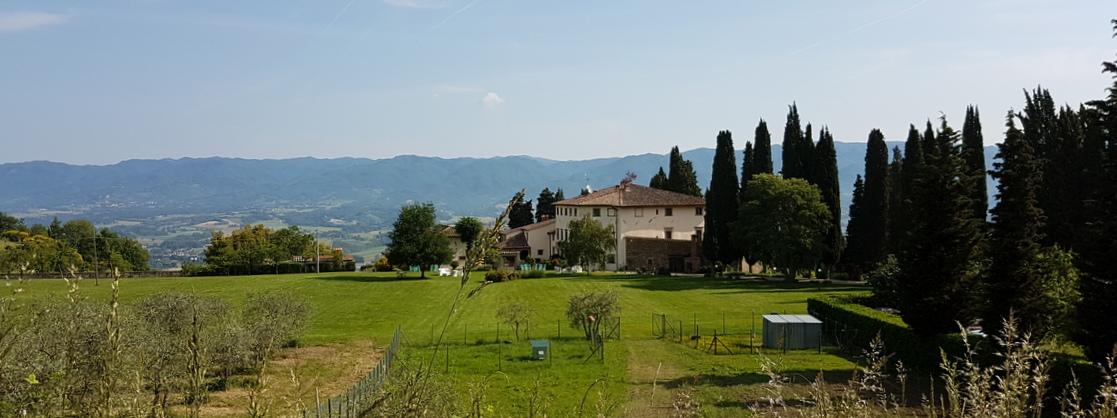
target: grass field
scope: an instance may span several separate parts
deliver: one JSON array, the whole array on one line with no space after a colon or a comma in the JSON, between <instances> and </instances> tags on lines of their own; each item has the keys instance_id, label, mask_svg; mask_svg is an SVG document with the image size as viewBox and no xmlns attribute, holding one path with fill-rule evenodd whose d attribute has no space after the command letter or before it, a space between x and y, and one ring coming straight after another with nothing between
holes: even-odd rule
<instances>
[{"instance_id":1,"label":"grass field","mask_svg":"<svg viewBox=\"0 0 1117 418\"><path fill-rule=\"evenodd\" d=\"M739 416L746 413L746 403L760 395L758 384L768 379L758 371L759 356L750 353L748 339L754 325L759 336L759 316L766 313L804 313L806 298L817 295L865 291L857 286L762 282L724 279L647 277L624 275L601 275L521 280L485 286L450 315L449 308L458 287L457 278L397 279L391 274L341 273L337 274L125 280L120 287L124 304L156 292L172 290L217 296L238 304L252 290L284 290L306 298L314 311L309 325L299 341L301 346L344 347L352 345L386 345L397 325L405 332L404 359L433 358L463 392L480 381L490 382L485 402L499 416L521 416L531 385L541 384L553 417L573 413L585 397L587 414L608 405L616 416L652 416L669 414L673 395L691 390L708 416ZM620 339L606 344L605 360L588 359L588 345L576 337L564 318L568 296L585 290L615 290L622 305ZM856 366L847 358L828 351L809 350L766 354L782 363L783 372L808 379L822 371L833 377L846 376ZM517 342L505 326L498 345L496 309L512 301L527 304L535 310L525 334L554 341L552 362L530 361L527 335ZM664 314L675 328L681 324L688 336L697 324L703 340L660 339L653 335L655 314ZM63 296L66 284L54 279L29 282L23 297ZM726 337L733 354L710 355L704 351L714 330ZM92 298L105 298L109 293L109 284L83 280L80 293ZM446 351L433 352L429 346L449 314L450 321L443 350L449 350L449 365ZM319 364L321 375L338 376L327 361ZM470 290L481 284L477 275L466 288ZM355 367L348 363L336 367Z\"/></svg>"}]
</instances>

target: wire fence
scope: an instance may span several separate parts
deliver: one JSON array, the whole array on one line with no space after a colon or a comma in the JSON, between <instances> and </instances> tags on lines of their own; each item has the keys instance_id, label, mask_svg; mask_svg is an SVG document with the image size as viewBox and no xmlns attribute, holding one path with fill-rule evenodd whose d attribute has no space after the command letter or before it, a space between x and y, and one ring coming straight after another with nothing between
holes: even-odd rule
<instances>
[{"instance_id":1,"label":"wire fence","mask_svg":"<svg viewBox=\"0 0 1117 418\"><path fill-rule=\"evenodd\" d=\"M370 408L375 396L383 382L387 377L402 340L402 331L398 326L395 331L391 342L384 356L373 370L342 394L326 400L325 404L318 404L314 412L307 411L303 412L303 418L357 418Z\"/></svg>"}]
</instances>

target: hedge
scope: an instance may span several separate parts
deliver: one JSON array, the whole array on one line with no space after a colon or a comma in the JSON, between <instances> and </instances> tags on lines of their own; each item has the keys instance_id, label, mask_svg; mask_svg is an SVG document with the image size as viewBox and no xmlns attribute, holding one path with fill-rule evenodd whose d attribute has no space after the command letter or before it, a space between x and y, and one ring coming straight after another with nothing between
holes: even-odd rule
<instances>
[{"instance_id":1,"label":"hedge","mask_svg":"<svg viewBox=\"0 0 1117 418\"><path fill-rule=\"evenodd\" d=\"M851 345L862 350L867 350L872 340L879 334L884 346L885 352L893 355L895 359L902 360L906 367L927 371L937 371L942 360L941 352L945 351L948 357L953 358L962 357L965 353L965 345L959 334L949 334L930 337L917 335L907 326L899 316L877 310L859 303L857 298L844 297L808 298L808 312L823 322L825 334L842 345ZM971 337L970 344L976 344L980 342Z\"/></svg>"}]
</instances>

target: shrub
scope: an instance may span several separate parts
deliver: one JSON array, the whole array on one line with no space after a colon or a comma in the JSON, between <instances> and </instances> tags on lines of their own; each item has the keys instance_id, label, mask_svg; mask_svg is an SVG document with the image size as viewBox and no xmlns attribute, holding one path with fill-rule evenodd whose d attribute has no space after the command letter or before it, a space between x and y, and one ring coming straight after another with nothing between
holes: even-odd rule
<instances>
[{"instance_id":1,"label":"shrub","mask_svg":"<svg viewBox=\"0 0 1117 418\"><path fill-rule=\"evenodd\" d=\"M898 315L879 311L849 298L831 297L829 298L808 298L808 312L824 322L824 332L838 340L839 346L851 346L859 350L869 349L874 339L879 335L881 341L904 363L926 371L934 371L940 362L940 350L953 357L960 356L966 352L966 347L959 335L920 336L912 331Z\"/></svg>"},{"instance_id":2,"label":"shrub","mask_svg":"<svg viewBox=\"0 0 1117 418\"><path fill-rule=\"evenodd\" d=\"M545 277L545 272L542 270L530 270L521 274L522 279L523 278L541 278Z\"/></svg>"},{"instance_id":3,"label":"shrub","mask_svg":"<svg viewBox=\"0 0 1117 418\"><path fill-rule=\"evenodd\" d=\"M492 282L502 282L514 280L519 279L520 277L519 273L513 270L504 269L495 270L487 271L485 275L485 280Z\"/></svg>"},{"instance_id":4,"label":"shrub","mask_svg":"<svg viewBox=\"0 0 1117 418\"><path fill-rule=\"evenodd\" d=\"M894 308L898 306L899 300L899 289L898 278L900 271L897 259L894 255L889 255L874 267L875 268L865 275L865 279L873 289L874 301L881 305Z\"/></svg>"}]
</instances>

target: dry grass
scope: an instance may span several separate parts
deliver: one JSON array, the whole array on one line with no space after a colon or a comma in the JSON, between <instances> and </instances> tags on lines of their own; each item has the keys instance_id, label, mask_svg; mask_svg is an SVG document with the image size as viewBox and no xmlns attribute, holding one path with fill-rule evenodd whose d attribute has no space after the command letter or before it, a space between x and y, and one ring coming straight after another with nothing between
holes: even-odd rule
<instances>
[{"instance_id":1,"label":"dry grass","mask_svg":"<svg viewBox=\"0 0 1117 418\"><path fill-rule=\"evenodd\" d=\"M303 404L312 409L315 405L315 389L323 402L328 398L342 393L368 373L377 364L383 353L370 340L358 340L350 343L308 347L288 348L281 350L275 358L269 361L266 374L268 385L267 395L277 411L293 410L286 405L294 402L293 395L297 394ZM201 417L239 417L244 415L249 403L249 388L241 386L210 394L210 399L201 410ZM298 378L292 380L292 370Z\"/></svg>"}]
</instances>

